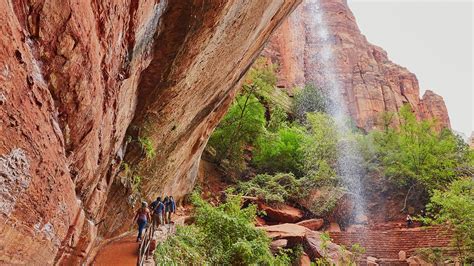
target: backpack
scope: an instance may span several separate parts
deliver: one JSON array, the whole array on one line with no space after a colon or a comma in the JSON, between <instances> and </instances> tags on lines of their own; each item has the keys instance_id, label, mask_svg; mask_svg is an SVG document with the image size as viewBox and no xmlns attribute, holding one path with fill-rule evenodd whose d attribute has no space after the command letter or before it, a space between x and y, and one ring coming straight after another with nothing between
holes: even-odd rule
<instances>
[{"instance_id":1,"label":"backpack","mask_svg":"<svg viewBox=\"0 0 474 266\"><path fill-rule=\"evenodd\" d=\"M162 212L165 206L164 205L162 202L158 202L156 208L154 209L154 213L157 214L163 213Z\"/></svg>"}]
</instances>

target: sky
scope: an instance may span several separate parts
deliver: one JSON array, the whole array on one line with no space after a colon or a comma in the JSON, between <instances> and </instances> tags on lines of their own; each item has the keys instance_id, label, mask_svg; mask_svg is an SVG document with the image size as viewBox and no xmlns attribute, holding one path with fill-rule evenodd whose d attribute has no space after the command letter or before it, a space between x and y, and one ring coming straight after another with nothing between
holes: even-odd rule
<instances>
[{"instance_id":1,"label":"sky","mask_svg":"<svg viewBox=\"0 0 474 266\"><path fill-rule=\"evenodd\" d=\"M474 0L457 1L453 0L436 1L420 0L347 0L348 4L355 16L361 32L367 37L368 41L385 49L392 61L407 68L416 75L420 83L421 95L428 89L432 90L443 97L447 106L452 128L469 136L473 130L474 116L473 46L474 42L473 26Z\"/></svg>"}]
</instances>

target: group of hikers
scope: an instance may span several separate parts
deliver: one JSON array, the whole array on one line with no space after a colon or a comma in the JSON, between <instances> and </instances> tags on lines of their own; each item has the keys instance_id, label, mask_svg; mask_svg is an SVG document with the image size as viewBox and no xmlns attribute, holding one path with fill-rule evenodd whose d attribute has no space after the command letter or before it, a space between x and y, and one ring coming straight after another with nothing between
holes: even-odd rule
<instances>
[{"instance_id":1,"label":"group of hikers","mask_svg":"<svg viewBox=\"0 0 474 266\"><path fill-rule=\"evenodd\" d=\"M159 225L172 223L171 219L172 213L176 213L176 204L172 196L166 196L162 201L161 197L157 197L157 199L151 203L149 208L147 202L142 202L141 207L137 211L134 217L134 222L136 221L138 225L138 229L137 242L140 242L142 238L142 233L148 224L149 221L152 221L155 225L156 229Z\"/></svg>"}]
</instances>

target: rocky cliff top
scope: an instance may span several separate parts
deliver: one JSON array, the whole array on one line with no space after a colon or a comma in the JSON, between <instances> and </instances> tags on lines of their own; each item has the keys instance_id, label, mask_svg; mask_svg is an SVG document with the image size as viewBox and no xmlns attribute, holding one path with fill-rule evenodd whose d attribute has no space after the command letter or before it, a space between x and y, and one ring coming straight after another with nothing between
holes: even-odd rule
<instances>
[{"instance_id":1,"label":"rocky cliff top","mask_svg":"<svg viewBox=\"0 0 474 266\"><path fill-rule=\"evenodd\" d=\"M324 18L332 44L331 48L334 55L334 67L335 75L343 86L344 98L348 105L350 113L359 127L368 130L373 128L380 124L380 113L385 112L396 112L405 104L409 104L419 118L437 120L438 128L450 127L449 118L446 107L442 98L429 90L420 100L420 90L418 81L415 75L405 68L392 62L382 48L369 43L358 27L354 16L344 0L320 0L321 6L324 11ZM314 84L318 86L323 86L326 74L321 64L317 59L319 54L323 53L324 47L316 30L314 4L310 1L304 1L283 24L273 36L263 53L279 66L279 86L290 89L295 86L303 86L307 84ZM394 125L399 123L395 120Z\"/></svg>"}]
</instances>

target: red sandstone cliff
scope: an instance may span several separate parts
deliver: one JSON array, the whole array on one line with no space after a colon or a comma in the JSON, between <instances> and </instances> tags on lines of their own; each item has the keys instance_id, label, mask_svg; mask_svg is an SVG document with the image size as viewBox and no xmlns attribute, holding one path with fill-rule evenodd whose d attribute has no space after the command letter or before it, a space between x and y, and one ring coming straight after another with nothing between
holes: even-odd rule
<instances>
[{"instance_id":1,"label":"red sandstone cliff","mask_svg":"<svg viewBox=\"0 0 474 266\"><path fill-rule=\"evenodd\" d=\"M403 104L409 103L419 118L435 118L438 122L438 128L450 126L448 114L443 99L431 91L427 91L420 101L420 89L416 76L405 68L391 62L383 49L369 43L359 30L355 18L344 0L320 0L324 13L324 18L331 34L332 48L334 55L335 72L343 87L345 100L348 104L349 111L359 127L367 129L371 129L379 123L380 113L385 111L397 112ZM314 5L311 1L305 0L292 14L273 35L263 54L279 65L279 86L290 88L294 86L302 86L308 83L323 84L324 74L321 70L320 62L314 59L323 51L323 46L311 23L316 19L311 9Z\"/></svg>"},{"instance_id":2,"label":"red sandstone cliff","mask_svg":"<svg viewBox=\"0 0 474 266\"><path fill-rule=\"evenodd\" d=\"M121 1L32 1L0 1L0 195L0 264L28 264L79 263L102 238L116 235L129 229L134 198L129 183L130 175L123 174L123 158L134 167L133 174L141 177L139 194L148 200L162 193L172 193L178 197L188 192L193 186L200 156L210 134L232 100L239 81L271 33L296 5L299 0L203 1L198 0L168 1L163 0ZM147 159L136 144L139 137L147 140L156 155Z\"/></svg>"}]
</instances>

